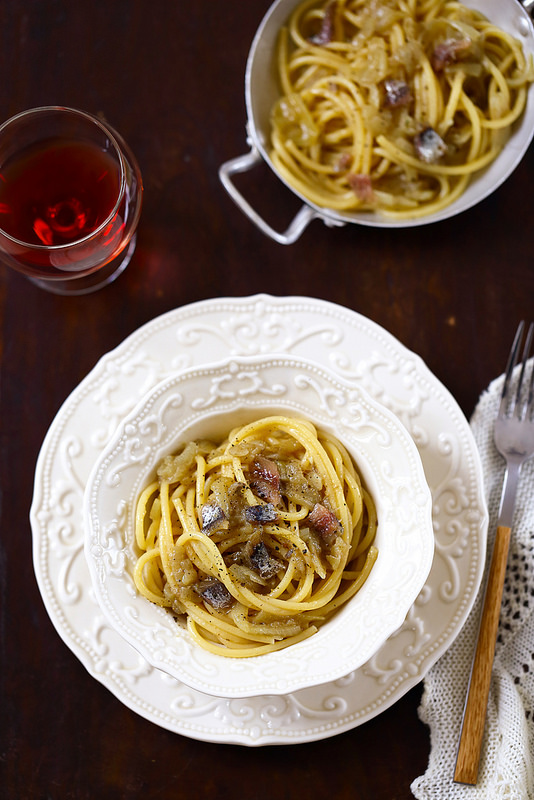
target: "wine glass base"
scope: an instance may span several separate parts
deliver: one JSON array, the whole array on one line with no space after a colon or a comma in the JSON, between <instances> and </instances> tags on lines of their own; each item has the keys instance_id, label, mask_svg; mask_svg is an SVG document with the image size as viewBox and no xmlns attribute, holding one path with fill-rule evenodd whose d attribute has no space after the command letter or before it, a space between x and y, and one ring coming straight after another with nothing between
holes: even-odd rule
<instances>
[{"instance_id":1,"label":"wine glass base","mask_svg":"<svg viewBox=\"0 0 534 800\"><path fill-rule=\"evenodd\" d=\"M88 275L75 278L54 280L29 277L30 282L49 292L60 295L82 295L94 292L113 282L125 269L128 265L135 250L136 244L136 234L134 234L127 247L122 254L97 271Z\"/></svg>"}]
</instances>

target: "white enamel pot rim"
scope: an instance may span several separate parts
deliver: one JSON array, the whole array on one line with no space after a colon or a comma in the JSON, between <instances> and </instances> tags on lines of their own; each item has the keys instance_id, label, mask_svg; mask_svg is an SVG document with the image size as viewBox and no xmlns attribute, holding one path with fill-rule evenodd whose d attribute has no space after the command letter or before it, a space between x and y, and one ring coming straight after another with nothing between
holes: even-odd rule
<instances>
[{"instance_id":1,"label":"white enamel pot rim","mask_svg":"<svg viewBox=\"0 0 534 800\"><path fill-rule=\"evenodd\" d=\"M226 190L237 205L263 233L281 244L290 244L296 241L313 219L321 219L328 227L354 223L374 227L410 227L433 223L461 213L478 203L498 188L510 175L522 159L534 135L534 84L530 87L527 108L503 151L493 163L473 179L461 197L440 212L413 220L393 220L368 212L338 212L325 209L312 203L290 186L277 171L270 158L268 147L270 135L270 111L279 94L274 55L279 29L284 25L293 10L303 0L276 0L267 11L254 37L247 61L245 79L245 95L247 114L247 141L250 151L225 163L220 167L219 176ZM233 176L250 170L264 160L274 172L304 203L286 230L281 233L270 226L249 203L235 185ZM463 0L466 6L479 10L494 23L520 40L526 54L534 54L534 29L529 12L534 5L534 0Z\"/></svg>"}]
</instances>

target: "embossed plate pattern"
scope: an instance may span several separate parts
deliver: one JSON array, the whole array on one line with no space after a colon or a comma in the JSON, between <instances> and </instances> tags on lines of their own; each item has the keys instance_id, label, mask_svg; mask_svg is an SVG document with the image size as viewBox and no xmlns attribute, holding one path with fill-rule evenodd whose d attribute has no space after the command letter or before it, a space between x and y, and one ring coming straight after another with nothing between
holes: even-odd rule
<instances>
[{"instance_id":1,"label":"embossed plate pattern","mask_svg":"<svg viewBox=\"0 0 534 800\"><path fill-rule=\"evenodd\" d=\"M110 624L154 666L197 690L222 697L238 697L288 693L343 677L369 660L403 622L427 578L433 561L434 539L431 512L432 499L415 443L400 421L359 386L348 383L316 363L286 355L280 356L233 357L223 362L187 370L159 383L124 420L89 476L85 493L85 555L96 597ZM232 428L275 413L305 418L342 441L351 453L376 504L379 523L375 541L379 556L361 590L312 636L276 652L244 659L226 658L198 647L187 630L167 610L148 602L136 591L134 577L138 556L134 535L137 499L163 457L193 438L222 440Z\"/></svg>"},{"instance_id":2,"label":"embossed plate pattern","mask_svg":"<svg viewBox=\"0 0 534 800\"><path fill-rule=\"evenodd\" d=\"M325 301L299 297L280 298L260 295L246 298L207 300L166 313L137 330L113 351L104 356L67 399L51 425L39 455L31 514L35 572L45 606L60 636L94 677L139 715L167 729L199 740L250 745L297 743L322 739L362 724L390 706L418 682L454 640L472 607L481 579L485 553L487 521L479 456L467 421L451 395L420 360L383 329L355 312ZM309 358L361 386L402 420L418 447L432 493L435 551L430 577L402 626L366 665L338 681L276 697L268 696L244 700L212 697L189 688L151 666L110 627L95 601L83 550L82 504L85 484L96 459L120 423L149 389L176 372L234 355L285 354Z\"/></svg>"}]
</instances>

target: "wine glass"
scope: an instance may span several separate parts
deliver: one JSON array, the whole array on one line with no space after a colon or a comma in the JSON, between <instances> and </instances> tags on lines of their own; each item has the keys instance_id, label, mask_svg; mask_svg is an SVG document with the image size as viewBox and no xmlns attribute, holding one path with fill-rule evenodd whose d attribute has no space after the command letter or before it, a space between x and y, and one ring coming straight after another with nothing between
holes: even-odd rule
<instances>
[{"instance_id":1,"label":"wine glass","mask_svg":"<svg viewBox=\"0 0 534 800\"><path fill-rule=\"evenodd\" d=\"M107 285L124 271L134 251L143 190L141 174L135 158L121 136L97 117L80 110L58 106L33 108L20 113L0 125L0 261L25 275L41 288L57 294L70 295L86 294Z\"/></svg>"}]
</instances>

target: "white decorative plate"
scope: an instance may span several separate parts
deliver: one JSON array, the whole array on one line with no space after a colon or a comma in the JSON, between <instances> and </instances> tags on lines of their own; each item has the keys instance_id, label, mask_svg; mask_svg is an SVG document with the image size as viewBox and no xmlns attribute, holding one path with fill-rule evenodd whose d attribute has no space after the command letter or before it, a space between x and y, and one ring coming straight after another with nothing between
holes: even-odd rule
<instances>
[{"instance_id":1,"label":"white decorative plate","mask_svg":"<svg viewBox=\"0 0 534 800\"><path fill-rule=\"evenodd\" d=\"M481 579L485 556L487 521L479 456L469 425L454 399L421 361L378 325L338 305L309 298L278 298L261 295L243 298L207 300L168 312L140 328L100 361L63 404L45 438L37 464L31 516L35 572L45 605L57 632L90 672L132 710L166 729L200 740L251 745L294 743L318 740L348 730L376 716L416 685L457 636L473 604ZM398 416L410 432L418 448L432 494L436 552L429 578L401 628L364 666L340 680L286 695L260 697L247 700L214 698L191 689L151 666L110 627L95 600L84 554L82 508L85 485L93 465L123 419L151 387L180 370L237 355L259 354L282 353L311 358L361 386Z\"/></svg>"},{"instance_id":2,"label":"white decorative plate","mask_svg":"<svg viewBox=\"0 0 534 800\"><path fill-rule=\"evenodd\" d=\"M421 590L431 569L434 549L431 496L416 445L398 417L373 399L360 385L348 382L311 361L286 356L234 357L212 365L186 370L159 383L123 421L90 474L85 493L85 554L96 597L111 625L153 665L196 690L223 697L241 697L288 693L344 677L370 659L402 623ZM200 438L221 442L233 428L276 413L305 419L339 439L347 447L377 505L378 528L375 541L379 556L367 580L357 594L312 636L283 650L244 659L229 658L201 649L188 632L167 610L149 602L135 590L134 573L139 554L135 545L135 522L137 498L150 482L161 459L189 441Z\"/></svg>"}]
</instances>

